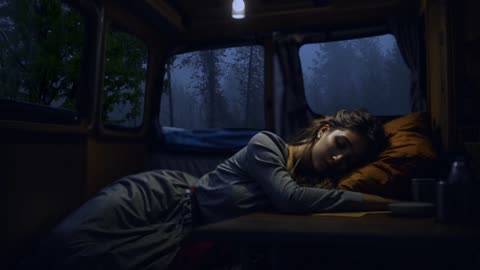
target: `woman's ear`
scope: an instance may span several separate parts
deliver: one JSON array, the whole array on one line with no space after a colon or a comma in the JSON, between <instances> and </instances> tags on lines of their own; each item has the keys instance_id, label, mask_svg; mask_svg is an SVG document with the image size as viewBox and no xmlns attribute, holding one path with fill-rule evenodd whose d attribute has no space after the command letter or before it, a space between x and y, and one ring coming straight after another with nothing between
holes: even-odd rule
<instances>
[{"instance_id":1,"label":"woman's ear","mask_svg":"<svg viewBox=\"0 0 480 270\"><path fill-rule=\"evenodd\" d=\"M324 134L329 131L330 127L328 124L323 124L325 125L322 125L319 129L317 136L317 138L319 138Z\"/></svg>"}]
</instances>

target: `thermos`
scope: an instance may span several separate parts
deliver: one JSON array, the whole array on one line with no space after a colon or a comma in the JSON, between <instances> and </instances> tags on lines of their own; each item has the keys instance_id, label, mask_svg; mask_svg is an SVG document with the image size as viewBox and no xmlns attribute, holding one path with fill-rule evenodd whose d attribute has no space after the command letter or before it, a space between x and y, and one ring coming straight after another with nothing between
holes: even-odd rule
<instances>
[{"instance_id":1,"label":"thermos","mask_svg":"<svg viewBox=\"0 0 480 270\"><path fill-rule=\"evenodd\" d=\"M446 181L439 181L437 185L437 219L441 222L449 223L452 222L465 222L469 220L473 213L473 183L472 178L463 158L459 157L452 162L449 175Z\"/></svg>"}]
</instances>

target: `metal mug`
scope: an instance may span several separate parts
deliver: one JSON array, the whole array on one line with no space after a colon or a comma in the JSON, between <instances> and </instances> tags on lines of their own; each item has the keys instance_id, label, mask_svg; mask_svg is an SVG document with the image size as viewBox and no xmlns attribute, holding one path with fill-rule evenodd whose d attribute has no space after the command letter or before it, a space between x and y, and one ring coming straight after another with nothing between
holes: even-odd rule
<instances>
[{"instance_id":1,"label":"metal mug","mask_svg":"<svg viewBox=\"0 0 480 270\"><path fill-rule=\"evenodd\" d=\"M422 202L426 202L436 204L437 202L437 193L436 191L438 179L434 178L413 178L412 181L412 192L413 200L415 201Z\"/></svg>"}]
</instances>

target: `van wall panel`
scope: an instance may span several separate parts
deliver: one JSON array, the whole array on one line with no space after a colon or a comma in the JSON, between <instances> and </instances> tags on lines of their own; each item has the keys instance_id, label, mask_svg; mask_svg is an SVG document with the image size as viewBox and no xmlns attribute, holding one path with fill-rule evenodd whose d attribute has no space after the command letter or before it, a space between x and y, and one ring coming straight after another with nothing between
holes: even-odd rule
<instances>
[{"instance_id":1,"label":"van wall panel","mask_svg":"<svg viewBox=\"0 0 480 270\"><path fill-rule=\"evenodd\" d=\"M91 138L89 140L88 148L87 189L88 197L91 197L101 189L114 181L124 176L144 171L145 169L145 159L146 155L145 150L145 144L142 142L130 141L106 140Z\"/></svg>"},{"instance_id":2,"label":"van wall panel","mask_svg":"<svg viewBox=\"0 0 480 270\"><path fill-rule=\"evenodd\" d=\"M6 198L6 209L7 233L6 237L8 249L7 257L14 261L26 253L34 242L46 234L51 228L56 223L73 209L79 206L85 197L85 151L86 139L79 136L70 136L62 137L54 135L48 136L37 134L14 133L8 138L1 141L2 156L1 161L2 167L2 198Z\"/></svg>"}]
</instances>

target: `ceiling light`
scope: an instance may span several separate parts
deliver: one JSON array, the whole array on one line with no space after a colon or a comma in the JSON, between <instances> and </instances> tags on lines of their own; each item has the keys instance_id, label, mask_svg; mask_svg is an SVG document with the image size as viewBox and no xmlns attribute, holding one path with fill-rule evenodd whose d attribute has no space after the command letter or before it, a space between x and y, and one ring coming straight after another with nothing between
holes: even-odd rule
<instances>
[{"instance_id":1,"label":"ceiling light","mask_svg":"<svg viewBox=\"0 0 480 270\"><path fill-rule=\"evenodd\" d=\"M232 18L237 19L243 19L245 16L245 4L243 0L233 0L232 5Z\"/></svg>"}]
</instances>

